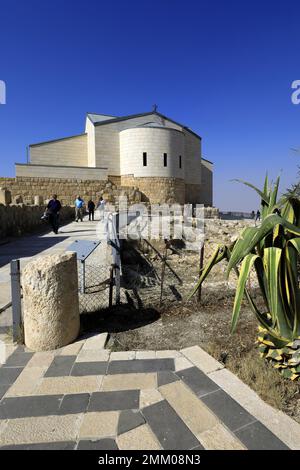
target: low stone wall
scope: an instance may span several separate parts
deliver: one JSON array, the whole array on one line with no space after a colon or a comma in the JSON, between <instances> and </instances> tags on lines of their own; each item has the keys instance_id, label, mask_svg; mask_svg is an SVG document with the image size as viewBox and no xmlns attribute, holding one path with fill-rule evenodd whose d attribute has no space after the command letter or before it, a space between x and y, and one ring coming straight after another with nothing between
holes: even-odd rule
<instances>
[{"instance_id":1,"label":"low stone wall","mask_svg":"<svg viewBox=\"0 0 300 470\"><path fill-rule=\"evenodd\" d=\"M0 239L10 236L21 236L22 234L29 233L46 226L45 222L40 219L43 214L46 206L31 206L22 204L18 205L7 205L0 204ZM68 221L74 217L74 207L64 206L60 212L60 222Z\"/></svg>"},{"instance_id":2,"label":"low stone wall","mask_svg":"<svg viewBox=\"0 0 300 470\"><path fill-rule=\"evenodd\" d=\"M185 181L178 178L156 177L135 177L132 175L122 175L121 180L122 186L133 186L138 188L142 194L142 202L149 202L153 204L158 203L176 203L185 204Z\"/></svg>"},{"instance_id":3,"label":"low stone wall","mask_svg":"<svg viewBox=\"0 0 300 470\"><path fill-rule=\"evenodd\" d=\"M100 196L109 184L109 182L105 181L81 180L52 178L30 177L17 177L15 178L0 178L0 187L5 187L11 191L13 201L16 196L21 195L25 204L33 204L35 195L40 195L44 201L48 199L54 194L56 194L63 205L72 205L78 193L83 199L88 200L90 197L94 200L98 200Z\"/></svg>"},{"instance_id":4,"label":"low stone wall","mask_svg":"<svg viewBox=\"0 0 300 470\"><path fill-rule=\"evenodd\" d=\"M22 202L30 205L34 203L35 196L40 196L43 201L48 200L53 194L57 194L58 198L63 205L73 205L77 195L79 195L87 202L90 198L97 202L102 195L108 201L115 202L120 194L126 193L130 203L138 202L139 198L134 191L133 187L126 188L117 186L111 181L84 180L70 179L31 177L2 178L0 180L0 188L7 188L11 193L13 202L17 202L16 197L22 196Z\"/></svg>"},{"instance_id":5,"label":"low stone wall","mask_svg":"<svg viewBox=\"0 0 300 470\"><path fill-rule=\"evenodd\" d=\"M219 219L219 209L214 207L204 207L204 218L207 219Z\"/></svg>"},{"instance_id":6,"label":"low stone wall","mask_svg":"<svg viewBox=\"0 0 300 470\"><path fill-rule=\"evenodd\" d=\"M11 192L12 202L16 204L22 202L27 205L34 204L34 201L38 199L43 202L49 199L53 194L57 194L58 198L63 205L73 205L75 199L78 194L87 202L90 198L97 202L101 195L107 201L117 205L119 196L127 196L129 204L140 202L148 202L152 204L175 203L183 204L188 203L201 203L206 202L201 200L201 185L186 185L183 179L170 177L138 177L128 174L129 175L115 176L109 176L109 180L105 181L97 180L89 180L67 179L43 177L32 177L0 178L0 188L6 188Z\"/></svg>"}]
</instances>

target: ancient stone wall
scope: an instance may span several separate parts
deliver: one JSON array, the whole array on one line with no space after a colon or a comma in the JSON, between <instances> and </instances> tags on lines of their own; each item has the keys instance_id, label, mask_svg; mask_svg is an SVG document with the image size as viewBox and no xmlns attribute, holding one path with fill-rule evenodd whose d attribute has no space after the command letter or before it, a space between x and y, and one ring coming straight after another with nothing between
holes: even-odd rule
<instances>
[{"instance_id":1,"label":"ancient stone wall","mask_svg":"<svg viewBox=\"0 0 300 470\"><path fill-rule=\"evenodd\" d=\"M108 175L109 182L110 180L114 185L119 186L121 185L121 176L117 175Z\"/></svg>"},{"instance_id":2,"label":"ancient stone wall","mask_svg":"<svg viewBox=\"0 0 300 470\"><path fill-rule=\"evenodd\" d=\"M96 203L102 195L105 200L117 204L118 196L127 196L129 205L140 201L154 203L205 203L201 198L201 186L196 184L185 184L183 179L171 177L135 177L131 174L119 176L110 176L108 181L51 178L47 177L30 177L0 178L0 187L8 189L11 193L13 202L22 202L29 205L33 204L36 196L39 196L41 201L46 201L55 193L63 205L73 205L75 199L78 194L87 202L91 197Z\"/></svg>"},{"instance_id":3,"label":"ancient stone wall","mask_svg":"<svg viewBox=\"0 0 300 470\"><path fill-rule=\"evenodd\" d=\"M122 175L121 180L122 186L133 186L138 188L142 194L142 201L153 203L176 203L185 204L185 185L184 180L176 178L154 177L133 177L133 175Z\"/></svg>"},{"instance_id":4,"label":"ancient stone wall","mask_svg":"<svg viewBox=\"0 0 300 470\"><path fill-rule=\"evenodd\" d=\"M22 204L16 205L7 205L0 204L0 239L10 236L19 236L23 234L32 232L39 228L45 227L46 223L41 220L41 216L43 215L45 207L43 206L31 206ZM70 220L74 215L74 207L64 206L60 213L60 223Z\"/></svg>"},{"instance_id":5,"label":"ancient stone wall","mask_svg":"<svg viewBox=\"0 0 300 470\"><path fill-rule=\"evenodd\" d=\"M63 205L73 205L75 199L78 194L87 202L90 197L95 201L97 201L104 191L108 191L112 189L112 182L104 181L65 179L59 179L43 177L36 178L34 177L19 177L15 178L0 178L0 187L6 188L11 191L13 200L16 196L21 195L25 204L32 204L36 195L42 196L45 202L49 198L54 194L56 194Z\"/></svg>"}]
</instances>

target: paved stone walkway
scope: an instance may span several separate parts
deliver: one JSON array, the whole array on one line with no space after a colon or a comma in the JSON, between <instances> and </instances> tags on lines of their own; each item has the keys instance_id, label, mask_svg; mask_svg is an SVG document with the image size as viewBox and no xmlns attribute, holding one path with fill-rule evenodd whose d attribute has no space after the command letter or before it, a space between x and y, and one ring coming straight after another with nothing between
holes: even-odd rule
<instances>
[{"instance_id":1,"label":"paved stone walkway","mask_svg":"<svg viewBox=\"0 0 300 470\"><path fill-rule=\"evenodd\" d=\"M69 245L75 240L80 239L85 239L92 240L98 238L96 231L99 220L92 222L88 221L88 216L85 216L83 222L71 222L61 227L57 236L50 231L46 233L23 236L10 242L4 244L0 244L0 309L11 300L10 283L10 266L9 264L12 259L20 259L21 263L21 269L30 261L34 258L43 254L52 254L64 252ZM95 216L98 217L98 212Z\"/></svg>"},{"instance_id":2,"label":"paved stone walkway","mask_svg":"<svg viewBox=\"0 0 300 470\"><path fill-rule=\"evenodd\" d=\"M5 244L0 245L0 340L8 341L7 333L9 336L12 323L12 314L11 307L7 308L2 312L1 311L11 300L10 269L10 261L13 259L20 259L21 270L33 259L42 255L62 253L76 240L95 240L99 238L99 230L104 230L103 222L96 220L92 222L88 220L88 216L85 216L83 222L71 222L61 227L57 235L50 232L25 236ZM97 255L99 259L99 250L97 250ZM94 217L98 218L97 211ZM101 252L103 251L101 245Z\"/></svg>"},{"instance_id":3,"label":"paved stone walkway","mask_svg":"<svg viewBox=\"0 0 300 470\"><path fill-rule=\"evenodd\" d=\"M266 405L249 389L219 363L197 346L178 351L140 351L114 352L104 349L106 334L96 334L54 352L31 353L22 347L7 346L7 362L0 369L0 449L89 449L108 450L112 449L129 450L250 449L281 449L296 448L300 446L300 426L288 417Z\"/></svg>"}]
</instances>

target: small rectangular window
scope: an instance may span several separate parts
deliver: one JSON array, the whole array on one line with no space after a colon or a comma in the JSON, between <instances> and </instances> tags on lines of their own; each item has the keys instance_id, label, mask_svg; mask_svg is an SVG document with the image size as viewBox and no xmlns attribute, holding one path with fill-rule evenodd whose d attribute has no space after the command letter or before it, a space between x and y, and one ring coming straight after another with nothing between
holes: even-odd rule
<instances>
[{"instance_id":1,"label":"small rectangular window","mask_svg":"<svg viewBox=\"0 0 300 470\"><path fill-rule=\"evenodd\" d=\"M167 167L167 153L165 153L163 154L164 162L164 167Z\"/></svg>"},{"instance_id":2,"label":"small rectangular window","mask_svg":"<svg viewBox=\"0 0 300 470\"><path fill-rule=\"evenodd\" d=\"M147 166L147 153L145 152L143 152L143 166Z\"/></svg>"},{"instance_id":3,"label":"small rectangular window","mask_svg":"<svg viewBox=\"0 0 300 470\"><path fill-rule=\"evenodd\" d=\"M181 170L182 166L182 157L183 156L179 155L179 167Z\"/></svg>"}]
</instances>

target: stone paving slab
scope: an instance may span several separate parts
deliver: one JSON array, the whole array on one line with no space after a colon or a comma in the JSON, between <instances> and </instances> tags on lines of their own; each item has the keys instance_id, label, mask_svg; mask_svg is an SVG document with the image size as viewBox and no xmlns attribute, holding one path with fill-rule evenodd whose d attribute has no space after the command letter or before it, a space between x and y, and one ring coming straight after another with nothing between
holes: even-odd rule
<instances>
[{"instance_id":1,"label":"stone paving slab","mask_svg":"<svg viewBox=\"0 0 300 470\"><path fill-rule=\"evenodd\" d=\"M87 440L83 440L79 441L76 450L118 450L118 447L114 439L104 438L106 439L94 440L96 441Z\"/></svg>"},{"instance_id":2,"label":"stone paving slab","mask_svg":"<svg viewBox=\"0 0 300 470\"><path fill-rule=\"evenodd\" d=\"M147 424L141 426L126 433L119 435L116 440L117 445L120 450L161 450L162 448L159 443L157 438L151 430Z\"/></svg>"},{"instance_id":3,"label":"stone paving slab","mask_svg":"<svg viewBox=\"0 0 300 470\"><path fill-rule=\"evenodd\" d=\"M70 374L76 358L75 354L74 356L55 356L50 366L45 374L45 377L52 377L69 376ZM85 374L88 375L90 374Z\"/></svg>"},{"instance_id":4,"label":"stone paving slab","mask_svg":"<svg viewBox=\"0 0 300 470\"><path fill-rule=\"evenodd\" d=\"M89 404L90 398L90 393L79 393L77 394L64 395L61 399L61 402L59 408L58 413L62 415L69 414L82 413L86 412Z\"/></svg>"},{"instance_id":5,"label":"stone paving slab","mask_svg":"<svg viewBox=\"0 0 300 470\"><path fill-rule=\"evenodd\" d=\"M34 393L37 395L60 394L90 393L100 390L101 384L104 376L97 376L95 375L91 376L87 376L79 377L63 376L65 377L52 377L44 378Z\"/></svg>"},{"instance_id":6,"label":"stone paving slab","mask_svg":"<svg viewBox=\"0 0 300 470\"><path fill-rule=\"evenodd\" d=\"M42 416L52 415L57 414L60 406L60 403L63 397L62 395L53 395L49 396L40 396L12 397L4 398L0 403L0 420L19 418Z\"/></svg>"},{"instance_id":7,"label":"stone paving slab","mask_svg":"<svg viewBox=\"0 0 300 470\"><path fill-rule=\"evenodd\" d=\"M103 349L107 336L100 333L81 338L71 345L56 351L34 354L22 347L11 348L7 362L0 369L0 449L85 449L108 450L115 449L158 450L219 449L230 450L253 449L277 449L300 448L300 438L297 442L293 436L300 435L300 425L262 402L259 397L216 361L198 347L187 348L182 351L137 351L113 352ZM287 423L291 423L292 437L287 428Z\"/></svg>"},{"instance_id":8,"label":"stone paving slab","mask_svg":"<svg viewBox=\"0 0 300 470\"><path fill-rule=\"evenodd\" d=\"M76 442L67 442L61 441L63 442L50 442L46 443L28 444L11 445L3 446L0 449L3 450L74 450L76 447Z\"/></svg>"},{"instance_id":9,"label":"stone paving slab","mask_svg":"<svg viewBox=\"0 0 300 470\"><path fill-rule=\"evenodd\" d=\"M199 397L210 393L215 391L219 389L219 386L214 382L204 373L196 367L193 367L176 372L177 376L192 389L195 394Z\"/></svg>"},{"instance_id":10,"label":"stone paving slab","mask_svg":"<svg viewBox=\"0 0 300 470\"><path fill-rule=\"evenodd\" d=\"M209 377L214 381L235 400L258 420L261 422L278 437L292 449L299 450L300 448L300 425L290 417L282 412L273 408L262 400L249 386L245 384L240 380L233 373L226 369L210 372Z\"/></svg>"},{"instance_id":11,"label":"stone paving slab","mask_svg":"<svg viewBox=\"0 0 300 470\"><path fill-rule=\"evenodd\" d=\"M250 414L240 405L227 394L227 393L220 389L215 391L202 397L202 400L211 411L215 413L230 430L234 432L240 428L252 423L257 420Z\"/></svg>"},{"instance_id":12,"label":"stone paving slab","mask_svg":"<svg viewBox=\"0 0 300 470\"><path fill-rule=\"evenodd\" d=\"M53 416L33 417L10 419L1 433L0 438L1 445L24 444L30 444L55 442L76 440L79 432L79 428L82 420L82 415L75 415Z\"/></svg>"},{"instance_id":13,"label":"stone paving slab","mask_svg":"<svg viewBox=\"0 0 300 470\"><path fill-rule=\"evenodd\" d=\"M124 390L147 389L153 389L157 387L157 374L153 373L136 373L134 374L126 374L125 379L123 374L109 375L105 376L102 383L101 390L105 391Z\"/></svg>"},{"instance_id":14,"label":"stone paving slab","mask_svg":"<svg viewBox=\"0 0 300 470\"><path fill-rule=\"evenodd\" d=\"M174 360L169 358L165 359L146 359L134 360L112 361L109 363L107 373L110 374L122 374L133 373L156 372L166 370L175 370Z\"/></svg>"},{"instance_id":15,"label":"stone paving slab","mask_svg":"<svg viewBox=\"0 0 300 470\"><path fill-rule=\"evenodd\" d=\"M107 362L97 361L93 361L91 362L78 362L73 365L70 375L73 376L83 376L90 375L90 376L94 375L98 376L101 375L105 375L107 368Z\"/></svg>"},{"instance_id":16,"label":"stone paving slab","mask_svg":"<svg viewBox=\"0 0 300 470\"><path fill-rule=\"evenodd\" d=\"M162 448L165 450L191 450L200 444L197 438L189 429L183 420L178 415L174 409L169 404L166 400L163 400L142 410L147 422L160 443Z\"/></svg>"},{"instance_id":17,"label":"stone paving slab","mask_svg":"<svg viewBox=\"0 0 300 470\"><path fill-rule=\"evenodd\" d=\"M145 424L145 420L141 413L139 411L127 410L123 410L120 414L118 424L117 434L119 435L129 431L136 428L141 425Z\"/></svg>"},{"instance_id":18,"label":"stone paving slab","mask_svg":"<svg viewBox=\"0 0 300 470\"><path fill-rule=\"evenodd\" d=\"M37 388L42 380L47 369L47 366L43 366L41 367L36 367L24 368L16 380L11 386L6 395L7 396L21 396L34 395Z\"/></svg>"},{"instance_id":19,"label":"stone paving slab","mask_svg":"<svg viewBox=\"0 0 300 470\"><path fill-rule=\"evenodd\" d=\"M139 403L139 390L117 390L119 391L103 392L97 392L92 394L89 405L88 411L110 411L115 410L134 409L138 409Z\"/></svg>"},{"instance_id":20,"label":"stone paving slab","mask_svg":"<svg viewBox=\"0 0 300 470\"><path fill-rule=\"evenodd\" d=\"M79 436L80 439L96 439L103 438L112 437L117 435L117 430L120 412L118 411L104 411L100 412L89 412L85 414L82 423L80 427Z\"/></svg>"}]
</instances>

